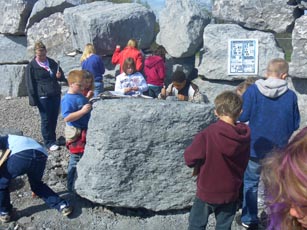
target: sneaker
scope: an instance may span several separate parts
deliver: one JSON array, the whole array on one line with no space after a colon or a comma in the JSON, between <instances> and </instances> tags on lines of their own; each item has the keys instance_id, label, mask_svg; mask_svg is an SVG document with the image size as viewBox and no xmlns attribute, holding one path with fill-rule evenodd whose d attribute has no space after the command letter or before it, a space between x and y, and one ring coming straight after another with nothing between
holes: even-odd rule
<instances>
[{"instance_id":1,"label":"sneaker","mask_svg":"<svg viewBox=\"0 0 307 230\"><path fill-rule=\"evenodd\" d=\"M249 224L247 224L243 222L240 224L245 228L249 230L258 230L258 224L253 223Z\"/></svg>"},{"instance_id":2,"label":"sneaker","mask_svg":"<svg viewBox=\"0 0 307 230\"><path fill-rule=\"evenodd\" d=\"M49 150L52 151L54 151L59 150L59 146L55 144L51 145L53 146L50 146Z\"/></svg>"},{"instance_id":3,"label":"sneaker","mask_svg":"<svg viewBox=\"0 0 307 230\"><path fill-rule=\"evenodd\" d=\"M73 210L72 207L66 204L64 204L60 206L60 211L62 215L67 216L71 214Z\"/></svg>"},{"instance_id":4,"label":"sneaker","mask_svg":"<svg viewBox=\"0 0 307 230\"><path fill-rule=\"evenodd\" d=\"M1 212L0 215L0 220L2 223L6 223L10 221L10 216L8 212Z\"/></svg>"}]
</instances>

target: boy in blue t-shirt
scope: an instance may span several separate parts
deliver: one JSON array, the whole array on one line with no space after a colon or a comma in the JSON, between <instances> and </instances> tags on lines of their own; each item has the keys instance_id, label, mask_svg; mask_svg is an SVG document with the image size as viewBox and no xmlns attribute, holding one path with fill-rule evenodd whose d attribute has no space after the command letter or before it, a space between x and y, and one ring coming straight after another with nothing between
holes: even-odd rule
<instances>
[{"instance_id":1,"label":"boy in blue t-shirt","mask_svg":"<svg viewBox=\"0 0 307 230\"><path fill-rule=\"evenodd\" d=\"M266 80L260 79L250 86L243 95L243 111L238 120L242 122L248 122L251 130L251 142L250 159L244 175L244 196L241 221L243 226L250 229L254 229L258 227L258 216L257 197L259 180L261 172L261 160L267 156L271 151L285 147L294 131L299 128L300 118L296 93L289 89L286 80L289 68L288 63L283 59L277 58L271 60L268 64L266 72Z\"/></svg>"},{"instance_id":2,"label":"boy in blue t-shirt","mask_svg":"<svg viewBox=\"0 0 307 230\"><path fill-rule=\"evenodd\" d=\"M69 73L67 78L69 86L68 92L64 96L61 102L62 115L66 123L65 132L66 142L66 146L70 152L70 156L68 168L67 183L67 187L69 192L73 192L74 181L76 174L76 166L82 157L84 152L84 149L86 141L86 132L88 127L88 123L90 118L90 113L92 109L92 105L89 103L87 98L82 94L82 90L84 86L85 82L84 76L84 72L80 70L74 70Z\"/></svg>"}]
</instances>

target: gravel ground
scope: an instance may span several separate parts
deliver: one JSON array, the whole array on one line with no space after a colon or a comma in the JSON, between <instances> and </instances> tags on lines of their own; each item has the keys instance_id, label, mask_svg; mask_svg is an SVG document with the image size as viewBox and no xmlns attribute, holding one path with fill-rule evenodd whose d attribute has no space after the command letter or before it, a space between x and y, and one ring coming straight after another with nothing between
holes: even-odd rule
<instances>
[{"instance_id":1,"label":"gravel ground","mask_svg":"<svg viewBox=\"0 0 307 230\"><path fill-rule=\"evenodd\" d=\"M64 198L70 201L75 210L69 218L64 217L54 209L49 209L41 199L31 197L31 191L26 176L19 177L12 182L11 189L11 199L15 210L14 211L11 222L6 224L0 224L0 229L29 230L43 229L48 230L73 230L77 229L98 230L186 230L187 226L189 210L172 211L155 213L147 210L137 210L107 207L93 203L76 195L71 195L66 192L66 172L69 154L63 146L60 151L50 152L44 177L44 181ZM40 121L37 108L28 105L28 97L8 99L0 98L0 111L1 117L0 124L0 128L14 128L22 131L25 136L29 136L40 142L43 142L40 132ZM63 135L64 125L63 119L59 116L57 131L58 138ZM214 219L212 216L206 229L214 229ZM232 229L244 229L237 225L234 220Z\"/></svg>"}]
</instances>

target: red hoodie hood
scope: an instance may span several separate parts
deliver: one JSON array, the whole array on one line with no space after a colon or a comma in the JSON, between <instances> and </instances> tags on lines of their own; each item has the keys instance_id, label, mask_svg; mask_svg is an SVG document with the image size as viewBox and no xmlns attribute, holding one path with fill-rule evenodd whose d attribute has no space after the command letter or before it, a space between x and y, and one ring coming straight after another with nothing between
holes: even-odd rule
<instances>
[{"instance_id":1,"label":"red hoodie hood","mask_svg":"<svg viewBox=\"0 0 307 230\"><path fill-rule=\"evenodd\" d=\"M146 58L145 62L145 66L149 68L150 68L154 67L157 63L162 62L163 62L163 59L159 56L148 56L150 57Z\"/></svg>"}]
</instances>

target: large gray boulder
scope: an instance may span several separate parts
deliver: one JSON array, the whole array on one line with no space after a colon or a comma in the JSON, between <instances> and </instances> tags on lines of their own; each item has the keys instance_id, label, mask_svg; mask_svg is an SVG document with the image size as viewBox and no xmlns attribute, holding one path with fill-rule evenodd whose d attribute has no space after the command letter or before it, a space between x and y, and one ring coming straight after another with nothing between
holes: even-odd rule
<instances>
[{"instance_id":1,"label":"large gray boulder","mask_svg":"<svg viewBox=\"0 0 307 230\"><path fill-rule=\"evenodd\" d=\"M26 65L19 65L14 64L10 65L0 65L0 73L4 73L6 74L2 74L1 80L0 95L5 96L17 97L26 96L27 92L25 82L25 71Z\"/></svg>"},{"instance_id":2,"label":"large gray boulder","mask_svg":"<svg viewBox=\"0 0 307 230\"><path fill-rule=\"evenodd\" d=\"M37 0L9 0L11 1L4 0L0 0L0 6L1 4L0 13L0 22L1 20L0 29L0 33L4 34L21 35L25 35L25 29L28 18L34 5Z\"/></svg>"},{"instance_id":3,"label":"large gray boulder","mask_svg":"<svg viewBox=\"0 0 307 230\"><path fill-rule=\"evenodd\" d=\"M23 64L28 62L27 55L26 56L27 50L27 40L25 36L20 36L4 35L0 34L0 53L3 55L0 55L0 64L18 64L16 63Z\"/></svg>"},{"instance_id":4,"label":"large gray boulder","mask_svg":"<svg viewBox=\"0 0 307 230\"><path fill-rule=\"evenodd\" d=\"M87 135L87 142L84 156L78 164L77 169L78 175L75 186L78 194L94 202L109 206L116 207L144 208L156 211L174 209L182 209L191 205L196 189L195 181L191 176L192 170L185 166L183 156L184 151L196 134L215 120L212 104L195 104L187 102L173 102L150 99L121 99L99 101L94 105Z\"/></svg>"},{"instance_id":5,"label":"large gray boulder","mask_svg":"<svg viewBox=\"0 0 307 230\"><path fill-rule=\"evenodd\" d=\"M273 31L277 33L285 32L290 30L296 18L300 16L301 14L295 6L288 4L288 1L280 0L269 1L265 0L241 0L231 1L219 0L215 0L212 11L213 17L228 22L233 22L248 28L267 31Z\"/></svg>"},{"instance_id":6,"label":"large gray boulder","mask_svg":"<svg viewBox=\"0 0 307 230\"><path fill-rule=\"evenodd\" d=\"M93 43L98 54L113 54L115 47L118 44L124 47L129 39L134 38L139 41L139 48L149 48L154 39L154 28L156 20L154 12L141 5L134 3L115 4L108 2L100 1L69 8L64 10L64 16L66 24L69 25L70 31L72 35L74 49L79 49L83 50L84 46L88 43Z\"/></svg>"},{"instance_id":7,"label":"large gray boulder","mask_svg":"<svg viewBox=\"0 0 307 230\"><path fill-rule=\"evenodd\" d=\"M301 78L307 78L307 49L306 45L307 39L307 31L306 27L307 19L307 15L305 15L296 20L294 28L292 34L292 45L293 49L291 57L290 70L290 75L294 77Z\"/></svg>"},{"instance_id":8,"label":"large gray boulder","mask_svg":"<svg viewBox=\"0 0 307 230\"><path fill-rule=\"evenodd\" d=\"M92 2L92 0L48 0L50 1L42 0L38 0L35 4L32 10L30 15L26 26L27 28L31 27L34 23L38 22L44 18L48 17L52 14L60 12L63 12L65 8L67 8L71 7L90 2Z\"/></svg>"},{"instance_id":9,"label":"large gray boulder","mask_svg":"<svg viewBox=\"0 0 307 230\"><path fill-rule=\"evenodd\" d=\"M47 55L52 58L57 59L62 56L67 52L72 51L72 45L71 34L66 23L65 24L63 13L55 13L45 18L40 21L41 22L36 23L28 29L27 34L27 42L28 44L27 49L28 59L32 59L34 56L34 46L35 42L40 40L46 45L47 51Z\"/></svg>"},{"instance_id":10,"label":"large gray boulder","mask_svg":"<svg viewBox=\"0 0 307 230\"><path fill-rule=\"evenodd\" d=\"M254 31L247 30L237 25L233 24L209 24L205 29L203 34L204 44L203 48L204 52L201 58L201 62L199 66L198 65L199 75L203 76L208 79L227 80L229 81L232 80L244 79L248 76L244 75L228 75L228 43L229 39L258 39L258 59L259 63L258 68L258 75L264 76L265 71L267 64L271 59L281 57L279 58L284 58L284 53L277 45L273 34L268 32Z\"/></svg>"},{"instance_id":11,"label":"large gray boulder","mask_svg":"<svg viewBox=\"0 0 307 230\"><path fill-rule=\"evenodd\" d=\"M193 56L201 47L202 43L202 37L203 31L205 27L210 21L209 15L205 11L201 10L199 6L189 0L166 0L166 6L159 15L159 19L160 31L157 36L156 42L161 45L163 45L167 51L171 56L176 58L187 57Z\"/></svg>"}]
</instances>

